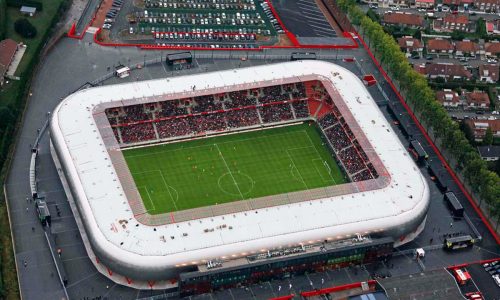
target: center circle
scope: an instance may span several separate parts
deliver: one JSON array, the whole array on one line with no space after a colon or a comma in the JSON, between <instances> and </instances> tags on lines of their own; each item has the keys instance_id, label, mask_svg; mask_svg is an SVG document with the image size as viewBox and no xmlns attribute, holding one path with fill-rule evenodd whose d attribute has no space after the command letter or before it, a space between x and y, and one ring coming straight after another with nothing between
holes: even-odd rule
<instances>
[{"instance_id":1,"label":"center circle","mask_svg":"<svg viewBox=\"0 0 500 300\"><path fill-rule=\"evenodd\" d=\"M219 177L218 181L218 185L221 190L225 193L231 195L238 196L245 195L251 192L254 186L254 182L252 178L248 175L244 173L239 172L237 173L225 173Z\"/></svg>"}]
</instances>

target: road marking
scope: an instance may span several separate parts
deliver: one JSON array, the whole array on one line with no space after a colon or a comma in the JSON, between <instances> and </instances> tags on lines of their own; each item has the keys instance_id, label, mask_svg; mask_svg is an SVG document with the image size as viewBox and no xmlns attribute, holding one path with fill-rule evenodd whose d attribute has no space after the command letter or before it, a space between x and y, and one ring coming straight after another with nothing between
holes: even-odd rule
<instances>
[{"instance_id":1,"label":"road marking","mask_svg":"<svg viewBox=\"0 0 500 300\"><path fill-rule=\"evenodd\" d=\"M225 159L220 150L220 149L216 143L214 145L219 153L229 173L232 178L234 183L238 190L243 201L245 199L231 171Z\"/></svg>"}]
</instances>

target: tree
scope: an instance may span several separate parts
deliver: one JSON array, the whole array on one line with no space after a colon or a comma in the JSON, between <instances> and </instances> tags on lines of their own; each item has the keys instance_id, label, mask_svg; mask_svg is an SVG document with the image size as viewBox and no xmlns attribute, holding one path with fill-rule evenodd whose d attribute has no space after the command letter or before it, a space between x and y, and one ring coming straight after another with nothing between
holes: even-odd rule
<instances>
[{"instance_id":1,"label":"tree","mask_svg":"<svg viewBox=\"0 0 500 300\"><path fill-rule=\"evenodd\" d=\"M494 140L493 135L491 128L492 127L488 127L486 131L485 135L483 139L483 145L492 145Z\"/></svg>"},{"instance_id":2,"label":"tree","mask_svg":"<svg viewBox=\"0 0 500 300\"><path fill-rule=\"evenodd\" d=\"M36 36L37 32L36 28L30 23L28 19L24 18L22 18L15 21L14 26L15 31L20 35L25 38L33 38Z\"/></svg>"},{"instance_id":3,"label":"tree","mask_svg":"<svg viewBox=\"0 0 500 300\"><path fill-rule=\"evenodd\" d=\"M479 18L476 22L476 34L481 38L483 38L487 37L486 24L483 18Z\"/></svg>"}]
</instances>

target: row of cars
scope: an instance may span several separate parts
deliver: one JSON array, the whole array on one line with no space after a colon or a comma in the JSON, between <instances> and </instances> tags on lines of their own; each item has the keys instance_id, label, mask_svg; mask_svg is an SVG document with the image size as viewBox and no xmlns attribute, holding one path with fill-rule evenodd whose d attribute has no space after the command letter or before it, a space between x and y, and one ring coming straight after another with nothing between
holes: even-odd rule
<instances>
[{"instance_id":1,"label":"row of cars","mask_svg":"<svg viewBox=\"0 0 500 300\"><path fill-rule=\"evenodd\" d=\"M203 43L185 43L181 44L163 43L158 42L157 41L156 46L161 47L180 47L193 48L216 49L255 49L259 47L255 44L240 44L242 43L235 44L231 44L227 43L223 44Z\"/></svg>"},{"instance_id":2,"label":"row of cars","mask_svg":"<svg viewBox=\"0 0 500 300\"><path fill-rule=\"evenodd\" d=\"M261 17L261 16L258 12L244 13L237 12L233 13L218 12L192 13L184 13L166 12L150 11L146 10L138 16L140 21L144 23L159 24L191 25L230 25L235 26L240 25L261 26L266 23Z\"/></svg>"},{"instance_id":3,"label":"row of cars","mask_svg":"<svg viewBox=\"0 0 500 300\"><path fill-rule=\"evenodd\" d=\"M285 32L276 18L274 14L270 8L267 2L263 2L260 4L264 12L270 21L276 32L281 34Z\"/></svg>"},{"instance_id":4,"label":"row of cars","mask_svg":"<svg viewBox=\"0 0 500 300\"><path fill-rule=\"evenodd\" d=\"M484 270L490 274L497 285L499 288L500 286L500 261L493 261L495 262L487 263L483 264L483 266Z\"/></svg>"},{"instance_id":5,"label":"row of cars","mask_svg":"<svg viewBox=\"0 0 500 300\"><path fill-rule=\"evenodd\" d=\"M217 32L199 33L193 32L195 33L183 32L179 33L175 32L156 32L154 35L155 39L159 39L184 40L195 40L218 41L254 41L256 38L254 34L242 34L227 32Z\"/></svg>"},{"instance_id":6,"label":"row of cars","mask_svg":"<svg viewBox=\"0 0 500 300\"><path fill-rule=\"evenodd\" d=\"M114 20L119 12L123 4L123 0L114 0L112 6L112 8L107 12L105 21L102 27L104 29L111 29L112 25L113 27Z\"/></svg>"},{"instance_id":7,"label":"row of cars","mask_svg":"<svg viewBox=\"0 0 500 300\"><path fill-rule=\"evenodd\" d=\"M210 1L204 0L190 0L180 3L176 0L146 0L144 4L146 8L158 8L181 9L219 9L236 10L240 11L245 10L255 10L255 5L253 1L249 0L244 1L226 0L214 0Z\"/></svg>"}]
</instances>

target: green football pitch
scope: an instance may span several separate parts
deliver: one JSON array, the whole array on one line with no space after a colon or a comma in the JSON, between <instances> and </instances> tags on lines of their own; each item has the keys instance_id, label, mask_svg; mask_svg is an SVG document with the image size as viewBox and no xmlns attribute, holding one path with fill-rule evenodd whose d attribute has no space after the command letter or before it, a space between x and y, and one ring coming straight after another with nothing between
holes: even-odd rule
<instances>
[{"instance_id":1,"label":"green football pitch","mask_svg":"<svg viewBox=\"0 0 500 300\"><path fill-rule=\"evenodd\" d=\"M322 143L321 136L314 122L296 125L227 135L167 144L124 150L123 153L145 206L151 215L248 199L340 184L346 181L338 165L332 157L330 152Z\"/></svg>"}]
</instances>

